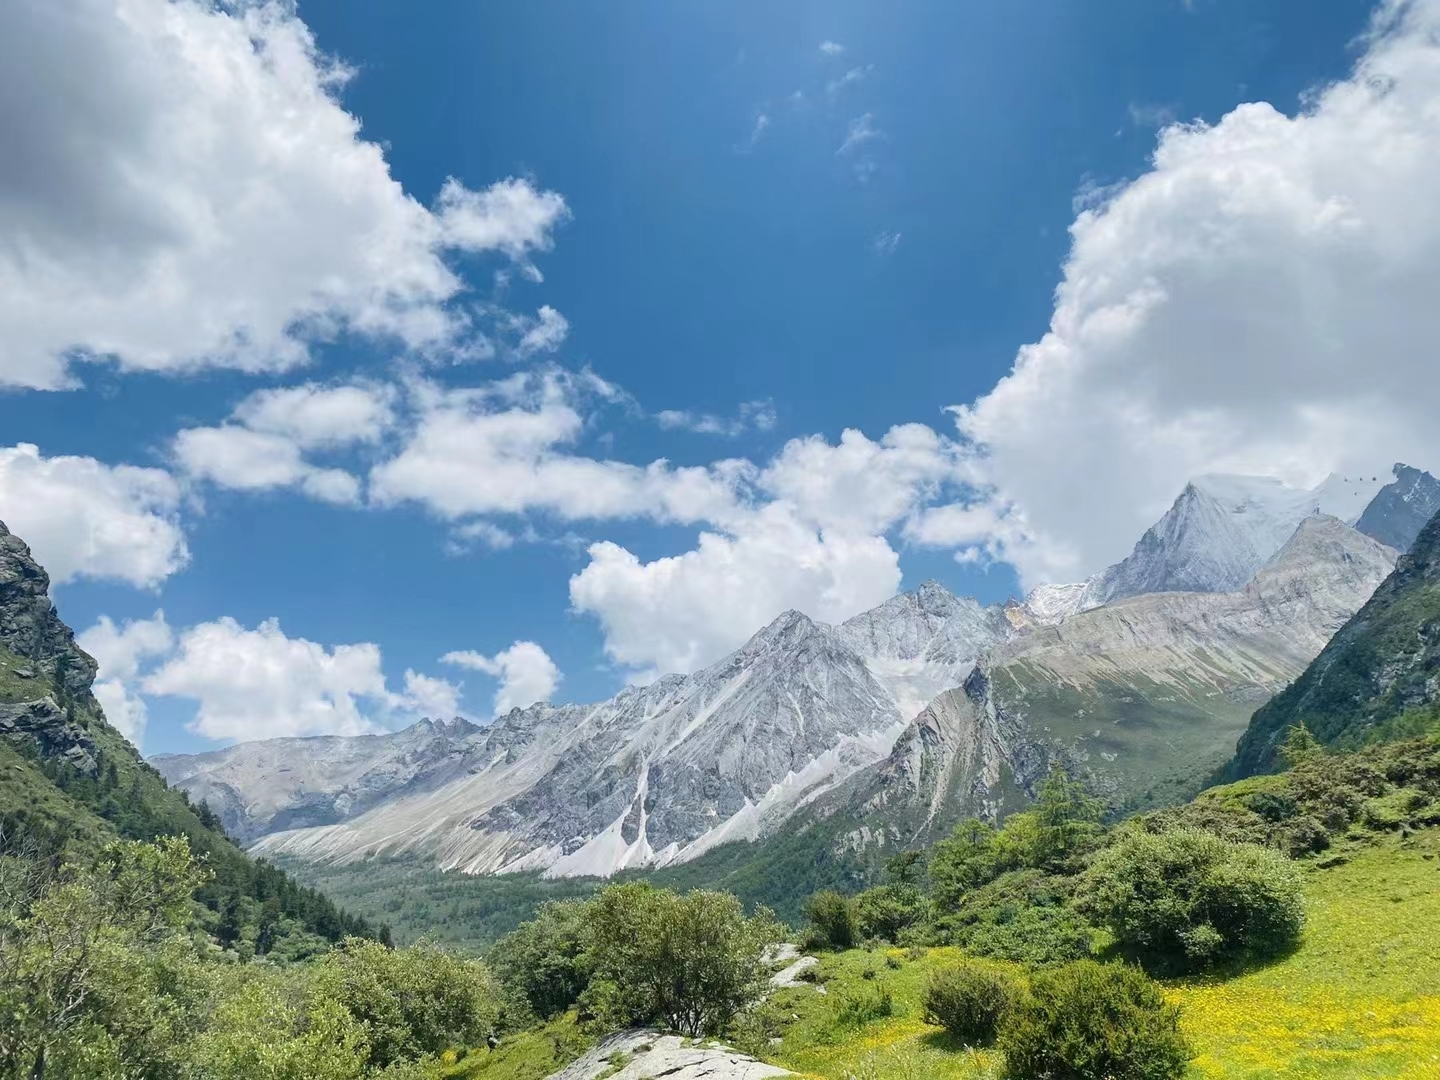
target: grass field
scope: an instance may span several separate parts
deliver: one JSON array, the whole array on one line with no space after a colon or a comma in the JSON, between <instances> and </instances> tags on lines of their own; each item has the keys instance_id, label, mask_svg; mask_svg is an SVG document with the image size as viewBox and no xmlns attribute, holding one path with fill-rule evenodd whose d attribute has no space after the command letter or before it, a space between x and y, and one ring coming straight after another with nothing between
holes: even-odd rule
<instances>
[{"instance_id":1,"label":"grass field","mask_svg":"<svg viewBox=\"0 0 1440 1080\"><path fill-rule=\"evenodd\" d=\"M1197 1052L1190 1075L1198 1080L1315 1080L1440 1077L1440 829L1409 837L1339 847L1341 866L1325 858L1307 870L1308 924L1300 949L1278 963L1225 978L1168 983L1168 993L1183 1006L1183 1025ZM747 1049L805 1076L843 1080L993 1080L1001 1074L998 1055L949 1045L940 1030L923 1022L923 995L930 972L959 956L956 949L893 949L826 955L818 974L824 993L807 984L779 991L761 1011ZM454 1074L482 1080L539 1080L582 1049L572 1020L509 1039L495 1054Z\"/></svg>"}]
</instances>

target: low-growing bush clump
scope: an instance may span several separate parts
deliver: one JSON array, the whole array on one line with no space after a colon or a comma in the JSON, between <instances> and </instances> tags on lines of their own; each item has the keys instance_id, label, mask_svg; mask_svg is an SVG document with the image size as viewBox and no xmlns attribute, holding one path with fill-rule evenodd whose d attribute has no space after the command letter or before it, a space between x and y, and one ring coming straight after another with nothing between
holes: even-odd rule
<instances>
[{"instance_id":1,"label":"low-growing bush clump","mask_svg":"<svg viewBox=\"0 0 1440 1080\"><path fill-rule=\"evenodd\" d=\"M1099 922L1109 927L1120 945L1174 969L1191 971L1245 956L1265 957L1282 952L1297 942L1304 916L1299 872L1288 858L1268 847L1228 841L1199 829L1179 829L1157 834L1133 831L1097 857L1086 876L1082 894L1083 907Z\"/></svg>"},{"instance_id":2,"label":"low-growing bush clump","mask_svg":"<svg viewBox=\"0 0 1440 1080\"><path fill-rule=\"evenodd\" d=\"M812 896L806 907L805 913L809 924L806 944L814 947L842 950L854 947L860 937L853 900L833 890L824 890Z\"/></svg>"},{"instance_id":3,"label":"low-growing bush clump","mask_svg":"<svg viewBox=\"0 0 1440 1080\"><path fill-rule=\"evenodd\" d=\"M1005 1076L1010 1080L1176 1080L1184 1074L1193 1052L1179 1029L1179 1009L1165 1002L1160 987L1137 968L1084 960L1035 974L1029 988L1005 1014L997 1042L1005 1057Z\"/></svg>"},{"instance_id":4,"label":"low-growing bush clump","mask_svg":"<svg viewBox=\"0 0 1440 1080\"><path fill-rule=\"evenodd\" d=\"M927 1022L940 1025L955 1039L967 1045L988 1046L994 1042L1001 1022L1016 997L1016 988L1010 978L970 962L966 962L940 969L930 977L925 1000L925 1015Z\"/></svg>"}]
</instances>

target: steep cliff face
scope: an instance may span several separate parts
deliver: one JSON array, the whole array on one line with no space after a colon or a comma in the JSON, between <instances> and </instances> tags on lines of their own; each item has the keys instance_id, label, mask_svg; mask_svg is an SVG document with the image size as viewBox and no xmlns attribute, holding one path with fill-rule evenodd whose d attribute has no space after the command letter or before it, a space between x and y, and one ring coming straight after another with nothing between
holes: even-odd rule
<instances>
[{"instance_id":1,"label":"steep cliff face","mask_svg":"<svg viewBox=\"0 0 1440 1080\"><path fill-rule=\"evenodd\" d=\"M1352 745L1379 734L1408 714L1420 719L1440 702L1440 519L1438 515L1425 526L1406 555L1401 556L1394 570L1353 617L1336 634L1291 686L1255 714L1225 771L1233 778L1275 768L1278 750L1292 726L1302 722L1323 742Z\"/></svg>"},{"instance_id":2,"label":"steep cliff face","mask_svg":"<svg viewBox=\"0 0 1440 1080\"><path fill-rule=\"evenodd\" d=\"M1356 523L1358 530L1402 552L1409 550L1425 526L1440 509L1440 481L1428 473L1398 462L1393 468L1394 481L1384 487L1369 505Z\"/></svg>"},{"instance_id":3,"label":"steep cliff face","mask_svg":"<svg viewBox=\"0 0 1440 1080\"><path fill-rule=\"evenodd\" d=\"M95 774L99 753L91 718L99 715L99 708L89 691L96 673L96 662L77 645L72 631L60 620L48 596L49 579L24 542L0 523L0 737L32 750L42 758L61 760L86 775Z\"/></svg>"},{"instance_id":4,"label":"steep cliff face","mask_svg":"<svg viewBox=\"0 0 1440 1080\"><path fill-rule=\"evenodd\" d=\"M58 684L64 691L77 696L88 696L97 671L96 662L77 646L73 632L59 618L49 597L49 576L34 559L28 546L0 521L0 646L28 663L35 673Z\"/></svg>"}]
</instances>

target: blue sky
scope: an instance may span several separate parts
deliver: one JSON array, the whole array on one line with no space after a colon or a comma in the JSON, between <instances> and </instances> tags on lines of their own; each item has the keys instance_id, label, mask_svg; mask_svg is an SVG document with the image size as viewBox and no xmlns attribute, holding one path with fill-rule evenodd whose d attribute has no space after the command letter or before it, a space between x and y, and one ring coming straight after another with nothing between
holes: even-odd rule
<instances>
[{"instance_id":1,"label":"blue sky","mask_svg":"<svg viewBox=\"0 0 1440 1080\"><path fill-rule=\"evenodd\" d=\"M1417 301L1436 261L1429 167L1433 3L1385 6L1391 19L1362 40L1375 8L1358 0L1112 0L1106 3L459 3L208 7L155 0L24 0L0 20L0 37L38 43L0 79L0 121L31 164L0 165L0 222L17 242L0 253L0 281L24 285L0 311L0 421L13 457L0 470L0 515L55 568L62 616L89 635L116 703L148 753L201 748L229 739L395 725L448 701L480 720L538 686L565 700L596 700L655 670L711 662L787 605L837 619L930 577L988 602L1091 572L1124 552L1191 474L1212 469L1271 472L1298 483L1350 465L1429 464L1433 425L1408 414L1433 316ZM483 459L459 429L477 418L534 425ZM1395 74L1400 92L1355 103L1345 91L1357 63ZM289 407L350 387L343 433ZM96 77L81 88L55 59L73 47ZM1030 376L1003 381L1033 342ZM1384 154L1404 134L1420 152Z\"/></svg>"}]
</instances>

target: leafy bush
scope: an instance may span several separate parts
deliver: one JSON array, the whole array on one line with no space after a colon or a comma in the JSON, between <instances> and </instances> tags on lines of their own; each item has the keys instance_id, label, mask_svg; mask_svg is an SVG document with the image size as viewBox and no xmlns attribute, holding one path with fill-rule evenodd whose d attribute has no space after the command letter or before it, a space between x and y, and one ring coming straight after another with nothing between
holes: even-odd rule
<instances>
[{"instance_id":1,"label":"leafy bush","mask_svg":"<svg viewBox=\"0 0 1440 1080\"><path fill-rule=\"evenodd\" d=\"M889 987L883 984L863 986L841 992L835 995L832 1009L835 1022L841 1026L858 1027L870 1022L891 1017L894 1012L893 995Z\"/></svg>"},{"instance_id":2,"label":"leafy bush","mask_svg":"<svg viewBox=\"0 0 1440 1080\"><path fill-rule=\"evenodd\" d=\"M543 1020L566 1010L578 1001L589 982L589 969L584 953L584 940L587 904L583 901L566 900L543 903L532 921L523 923L496 943L485 957L488 964L507 991L523 1000L530 1011Z\"/></svg>"},{"instance_id":3,"label":"leafy bush","mask_svg":"<svg viewBox=\"0 0 1440 1080\"><path fill-rule=\"evenodd\" d=\"M994 1042L1002 1019L1015 998L1015 986L1009 978L973 963L962 963L943 968L933 973L928 984L925 1002L925 1017L927 1022L940 1025L955 1039L972 1046L988 1046Z\"/></svg>"},{"instance_id":4,"label":"leafy bush","mask_svg":"<svg viewBox=\"0 0 1440 1080\"><path fill-rule=\"evenodd\" d=\"M1165 1003L1159 986L1137 968L1085 960L1035 974L1029 990L1004 1014L997 1042L1005 1057L1005 1075L1013 1080L1032 1080L1043 1077L1071 1080L1177 1080L1185 1073L1192 1051L1179 1029L1179 1009Z\"/></svg>"},{"instance_id":5,"label":"leafy bush","mask_svg":"<svg viewBox=\"0 0 1440 1080\"><path fill-rule=\"evenodd\" d=\"M352 937L326 955L317 974L315 993L319 1000L335 1003L361 1024L368 1034L369 1064L382 1068L399 1061L441 1052L453 1044L481 1043L494 1032L498 1016L498 990L487 968L477 961L466 960L424 942L406 949L392 950L372 941Z\"/></svg>"},{"instance_id":6,"label":"leafy bush","mask_svg":"<svg viewBox=\"0 0 1440 1080\"><path fill-rule=\"evenodd\" d=\"M764 908L748 919L733 894L696 890L682 895L638 883L607 886L586 906L587 946L593 965L593 980L585 995L601 1015L641 1023L658 1020L688 1036L718 1033L744 1008L759 999L769 979L763 953L780 939L779 926Z\"/></svg>"},{"instance_id":7,"label":"leafy bush","mask_svg":"<svg viewBox=\"0 0 1440 1080\"><path fill-rule=\"evenodd\" d=\"M853 900L854 921L861 935L866 938L879 938L898 944L902 932L924 921L927 913L926 899L918 888L911 884L889 884L870 889L860 893Z\"/></svg>"},{"instance_id":8,"label":"leafy bush","mask_svg":"<svg viewBox=\"0 0 1440 1080\"><path fill-rule=\"evenodd\" d=\"M937 938L959 946L975 955L1010 960L1034 966L1052 965L1090 956L1095 929L1073 908L1073 879L1049 875L1037 870L1022 870L1005 873L991 882L966 894L953 909L936 918L934 932Z\"/></svg>"},{"instance_id":9,"label":"leafy bush","mask_svg":"<svg viewBox=\"0 0 1440 1080\"><path fill-rule=\"evenodd\" d=\"M1304 916L1300 877L1292 861L1270 848L1228 841L1198 829L1180 829L1157 834L1132 831L1097 857L1086 876L1082 901L1086 910L1111 929L1120 945L1179 970L1194 970L1241 956L1269 956L1288 948L1299 938Z\"/></svg>"},{"instance_id":10,"label":"leafy bush","mask_svg":"<svg viewBox=\"0 0 1440 1080\"><path fill-rule=\"evenodd\" d=\"M805 914L809 924L811 942L818 947L839 950L853 948L861 936L854 906L851 899L831 890L824 890L813 895L806 906Z\"/></svg>"}]
</instances>

